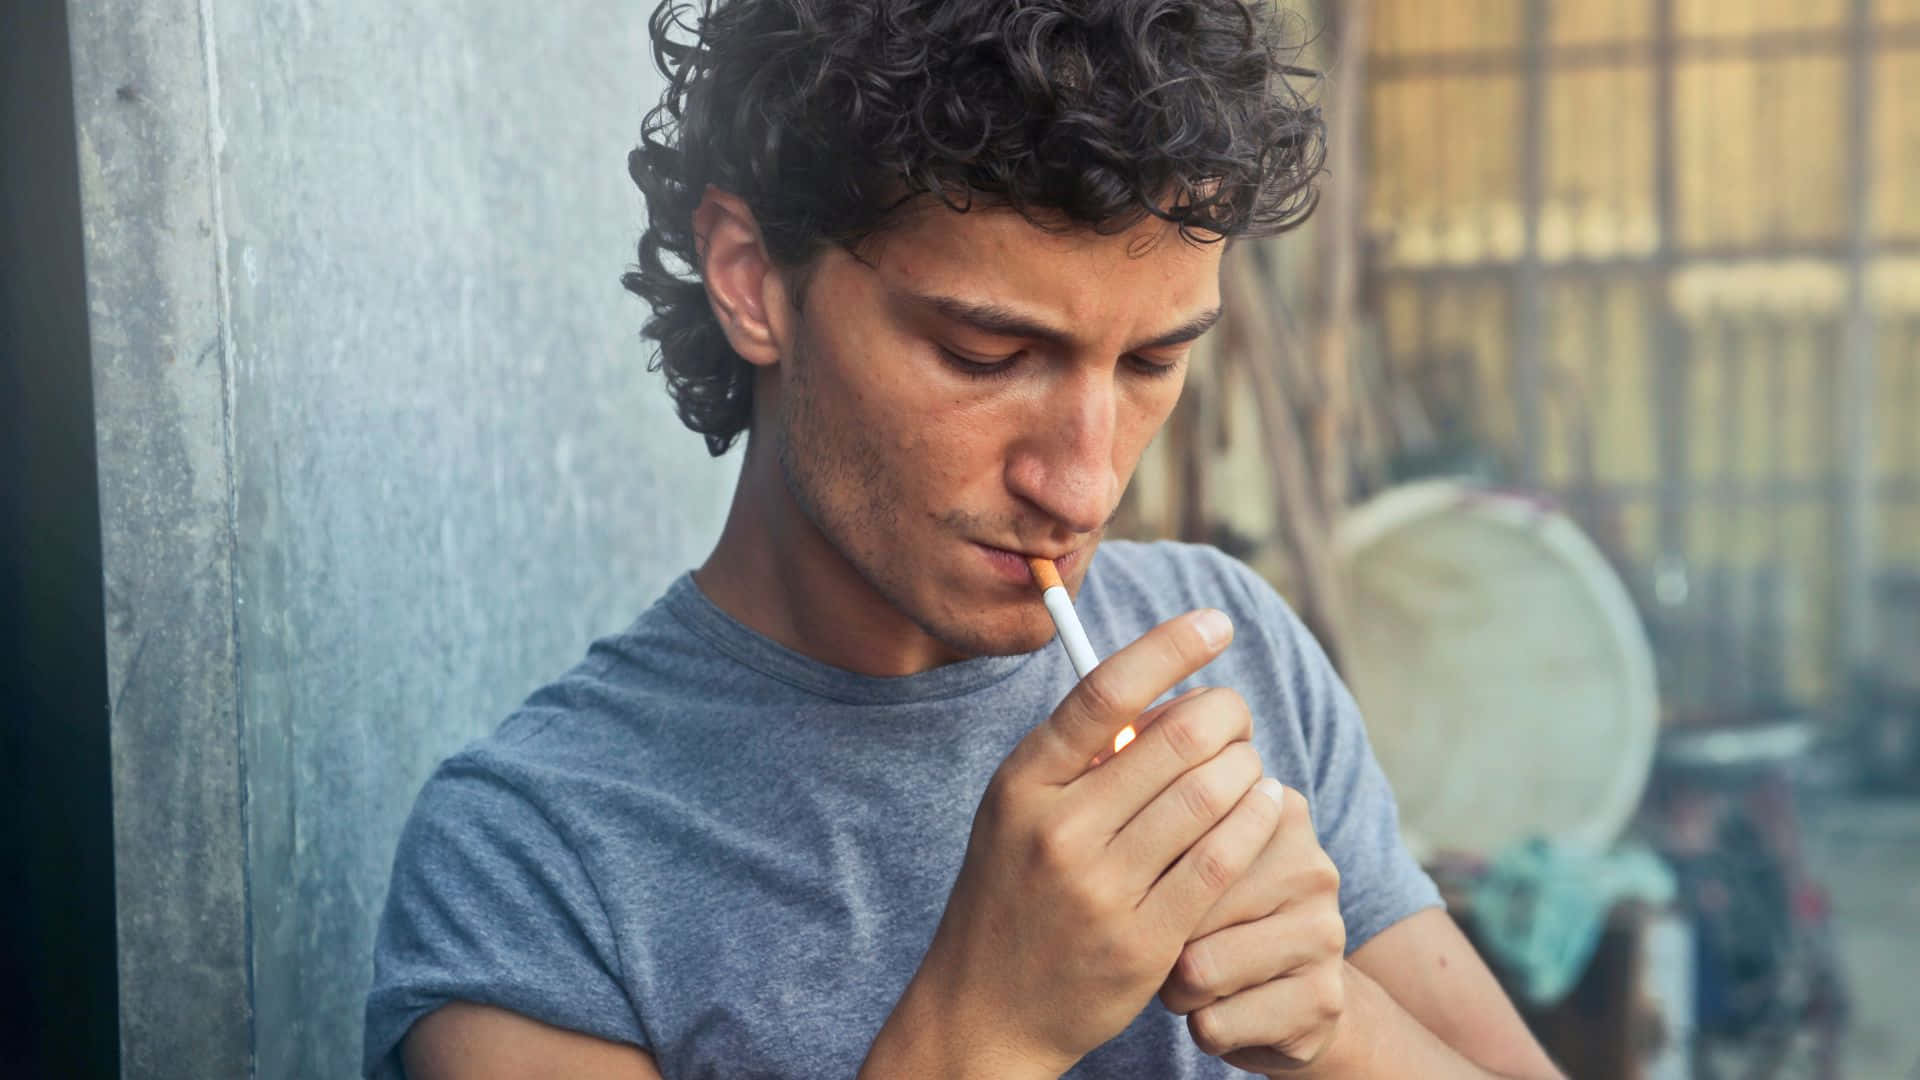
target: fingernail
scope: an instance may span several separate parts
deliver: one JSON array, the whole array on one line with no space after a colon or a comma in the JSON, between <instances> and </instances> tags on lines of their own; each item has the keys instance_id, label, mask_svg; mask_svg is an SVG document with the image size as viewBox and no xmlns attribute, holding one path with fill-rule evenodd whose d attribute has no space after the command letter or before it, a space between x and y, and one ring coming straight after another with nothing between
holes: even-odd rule
<instances>
[{"instance_id":1,"label":"fingernail","mask_svg":"<svg viewBox=\"0 0 1920 1080\"><path fill-rule=\"evenodd\" d=\"M1195 620L1195 626L1208 648L1218 648L1225 644L1232 636L1233 628L1229 618L1222 612L1216 609L1205 609Z\"/></svg>"},{"instance_id":2,"label":"fingernail","mask_svg":"<svg viewBox=\"0 0 1920 1080\"><path fill-rule=\"evenodd\" d=\"M1272 777L1264 777L1255 783L1255 788L1259 790L1274 802L1276 806L1283 806L1284 787L1278 780Z\"/></svg>"}]
</instances>

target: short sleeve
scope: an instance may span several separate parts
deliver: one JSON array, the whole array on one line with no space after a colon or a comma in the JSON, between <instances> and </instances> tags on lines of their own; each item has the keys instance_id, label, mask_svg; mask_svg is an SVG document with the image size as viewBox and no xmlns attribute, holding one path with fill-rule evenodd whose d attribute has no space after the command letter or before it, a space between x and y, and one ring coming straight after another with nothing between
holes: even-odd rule
<instances>
[{"instance_id":1,"label":"short sleeve","mask_svg":"<svg viewBox=\"0 0 1920 1080\"><path fill-rule=\"evenodd\" d=\"M442 1005L456 1000L495 1006L556 1026L643 1048L647 1046L635 1008L623 987L616 942L596 887L580 859L537 806L469 752L446 761L424 787L403 830L375 946L373 981L366 1004L363 1067L368 1078L395 1080L402 1076L398 1047L413 1022Z\"/></svg>"},{"instance_id":2,"label":"short sleeve","mask_svg":"<svg viewBox=\"0 0 1920 1080\"><path fill-rule=\"evenodd\" d=\"M1436 886L1411 853L1401 834L1395 796L1373 753L1358 705L1315 638L1282 598L1252 570L1234 560L1235 572L1261 615L1262 630L1272 635L1274 654L1284 671L1283 685L1299 722L1309 760L1310 790L1306 792L1320 843L1341 872L1340 900L1349 954L1386 928L1423 909L1445 906Z\"/></svg>"}]
</instances>

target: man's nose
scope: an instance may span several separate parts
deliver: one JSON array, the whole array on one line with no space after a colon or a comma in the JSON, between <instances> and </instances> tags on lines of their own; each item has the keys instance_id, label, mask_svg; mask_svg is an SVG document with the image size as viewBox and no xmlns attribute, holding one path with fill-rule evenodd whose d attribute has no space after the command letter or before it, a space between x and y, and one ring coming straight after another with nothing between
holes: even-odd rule
<instances>
[{"instance_id":1,"label":"man's nose","mask_svg":"<svg viewBox=\"0 0 1920 1080\"><path fill-rule=\"evenodd\" d=\"M1115 387L1111 371L1080 371L1053 388L1030 421L1026 437L1016 442L1007 462L1007 486L1063 527L1077 534L1091 533L1105 524L1113 510L1118 494L1113 462L1116 407Z\"/></svg>"}]
</instances>

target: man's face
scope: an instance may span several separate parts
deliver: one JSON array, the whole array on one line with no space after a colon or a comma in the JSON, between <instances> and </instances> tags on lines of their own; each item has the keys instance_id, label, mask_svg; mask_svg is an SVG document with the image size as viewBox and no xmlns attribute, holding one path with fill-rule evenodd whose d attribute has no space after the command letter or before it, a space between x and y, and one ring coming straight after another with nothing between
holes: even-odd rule
<instances>
[{"instance_id":1,"label":"man's face","mask_svg":"<svg viewBox=\"0 0 1920 1080\"><path fill-rule=\"evenodd\" d=\"M1009 211L932 209L915 216L853 255L834 247L815 265L788 353L760 387L785 484L808 519L865 582L956 657L1024 652L1043 646L1054 632L1028 575L1024 555L1052 556L1075 591L1143 450L1168 416L1180 393L1192 340L1217 315L1221 244L1194 245L1154 218L1123 234L1048 233Z\"/></svg>"}]
</instances>

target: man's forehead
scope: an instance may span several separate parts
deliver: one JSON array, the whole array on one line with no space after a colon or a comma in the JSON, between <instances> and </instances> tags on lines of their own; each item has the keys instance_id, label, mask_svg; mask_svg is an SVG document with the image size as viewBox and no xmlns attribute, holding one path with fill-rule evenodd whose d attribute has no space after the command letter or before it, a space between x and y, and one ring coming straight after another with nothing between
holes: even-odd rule
<instances>
[{"instance_id":1,"label":"man's forehead","mask_svg":"<svg viewBox=\"0 0 1920 1080\"><path fill-rule=\"evenodd\" d=\"M1020 210L997 204L977 205L960 211L932 198L924 198L903 209L890 225L859 246L863 256L877 263L889 254L898 257L906 253L949 254L963 258L996 256L1054 259L1083 256L1144 258L1156 254L1177 253L1203 261L1221 244L1192 239L1176 224L1149 214L1125 228L1101 227L1071 219L1062 212L1040 208Z\"/></svg>"},{"instance_id":2,"label":"man's forehead","mask_svg":"<svg viewBox=\"0 0 1920 1080\"><path fill-rule=\"evenodd\" d=\"M1114 317L1114 307L1156 323L1192 319L1217 306L1221 243L1200 243L1186 237L1177 226L1152 217L1122 232L1103 234L1091 228L1036 224L1014 210L996 207L961 212L943 208L917 214L863 248L862 257L897 298L932 300L933 313L955 317L968 308L1023 312L1039 322L1060 325Z\"/></svg>"}]
</instances>

